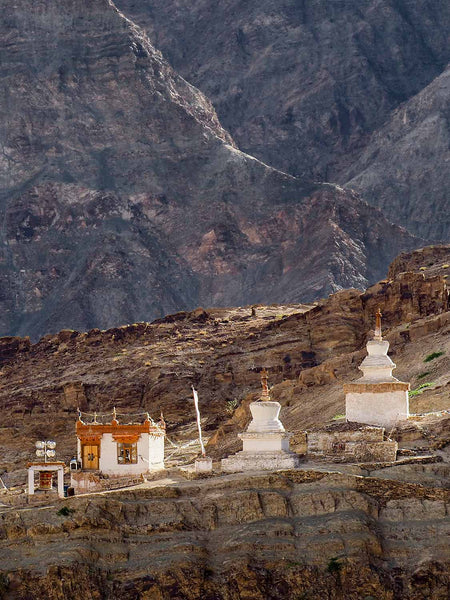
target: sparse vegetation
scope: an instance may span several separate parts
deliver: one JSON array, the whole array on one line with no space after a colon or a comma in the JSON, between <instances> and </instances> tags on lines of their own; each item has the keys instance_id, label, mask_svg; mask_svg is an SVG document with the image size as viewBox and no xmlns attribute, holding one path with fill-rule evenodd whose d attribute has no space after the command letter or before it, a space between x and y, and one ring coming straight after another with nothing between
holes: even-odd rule
<instances>
[{"instance_id":1,"label":"sparse vegetation","mask_svg":"<svg viewBox=\"0 0 450 600\"><path fill-rule=\"evenodd\" d=\"M75 511L76 510L67 506L63 506L57 511L57 515L59 516L63 516L67 517L72 515Z\"/></svg>"},{"instance_id":2,"label":"sparse vegetation","mask_svg":"<svg viewBox=\"0 0 450 600\"><path fill-rule=\"evenodd\" d=\"M444 353L444 351L437 351L439 352L435 352L428 355L424 360L425 363L429 362L443 355Z\"/></svg>"},{"instance_id":3,"label":"sparse vegetation","mask_svg":"<svg viewBox=\"0 0 450 600\"><path fill-rule=\"evenodd\" d=\"M430 374L430 372L428 371L422 373L417 376L417 379L422 379Z\"/></svg>"},{"instance_id":4,"label":"sparse vegetation","mask_svg":"<svg viewBox=\"0 0 450 600\"><path fill-rule=\"evenodd\" d=\"M428 382L426 382L417 387L416 389L409 391L409 397L413 397L422 394L425 390L433 385L432 383Z\"/></svg>"},{"instance_id":5,"label":"sparse vegetation","mask_svg":"<svg viewBox=\"0 0 450 600\"><path fill-rule=\"evenodd\" d=\"M236 399L231 400L227 401L226 406L226 411L228 415L232 415L238 405L238 400Z\"/></svg>"},{"instance_id":6,"label":"sparse vegetation","mask_svg":"<svg viewBox=\"0 0 450 600\"><path fill-rule=\"evenodd\" d=\"M338 557L332 557L328 563L327 567L327 571L332 574L339 574L342 569L342 565L339 561Z\"/></svg>"},{"instance_id":7,"label":"sparse vegetation","mask_svg":"<svg viewBox=\"0 0 450 600\"><path fill-rule=\"evenodd\" d=\"M333 421L343 419L345 418L345 414L339 414L335 415L332 419Z\"/></svg>"},{"instance_id":8,"label":"sparse vegetation","mask_svg":"<svg viewBox=\"0 0 450 600\"><path fill-rule=\"evenodd\" d=\"M6 598L6 594L8 591L10 586L10 582L8 577L5 573L0 573L0 600L4 598Z\"/></svg>"}]
</instances>

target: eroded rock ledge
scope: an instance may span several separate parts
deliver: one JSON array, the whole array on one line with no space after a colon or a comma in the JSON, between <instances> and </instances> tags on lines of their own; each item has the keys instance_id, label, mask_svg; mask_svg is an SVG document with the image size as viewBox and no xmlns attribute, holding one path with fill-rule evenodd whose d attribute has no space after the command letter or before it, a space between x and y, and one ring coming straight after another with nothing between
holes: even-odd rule
<instances>
[{"instance_id":1,"label":"eroded rock ledge","mask_svg":"<svg viewBox=\"0 0 450 600\"><path fill-rule=\"evenodd\" d=\"M229 600L246 599L259 600L292 598L314 600L325 599L436 600L445 598L449 583L450 553L445 541L450 525L448 521L449 491L390 481L317 471L292 471L270 474L237 475L194 481L174 481L113 493L73 498L39 510L5 510L1 515L0 543L5 598L32 598L36 600L88 599Z\"/></svg>"}]
</instances>

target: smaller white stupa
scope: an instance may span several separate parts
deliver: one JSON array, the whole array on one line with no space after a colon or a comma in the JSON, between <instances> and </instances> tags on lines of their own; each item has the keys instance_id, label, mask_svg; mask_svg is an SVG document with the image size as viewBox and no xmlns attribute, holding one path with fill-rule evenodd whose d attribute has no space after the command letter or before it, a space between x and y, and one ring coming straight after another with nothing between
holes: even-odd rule
<instances>
[{"instance_id":1,"label":"smaller white stupa","mask_svg":"<svg viewBox=\"0 0 450 600\"><path fill-rule=\"evenodd\" d=\"M380 308L376 315L376 324L374 336L367 344L368 356L364 359L359 368L363 372L363 376L355 382L344 385L344 391L346 395L346 421L391 427L398 422L407 419L409 415L409 402L408 391L410 387L408 383L401 382L391 375L396 366L388 356L389 342L382 339L381 326L381 313Z\"/></svg>"},{"instance_id":2,"label":"smaller white stupa","mask_svg":"<svg viewBox=\"0 0 450 600\"><path fill-rule=\"evenodd\" d=\"M264 369L261 374L262 392L261 399L250 404L252 419L246 431L238 436L243 442L243 450L221 461L222 472L234 472L252 470L267 470L290 469L298 466L299 456L289 450L290 433L286 432L279 418L281 406L278 402L271 401L269 392L267 371Z\"/></svg>"}]
</instances>

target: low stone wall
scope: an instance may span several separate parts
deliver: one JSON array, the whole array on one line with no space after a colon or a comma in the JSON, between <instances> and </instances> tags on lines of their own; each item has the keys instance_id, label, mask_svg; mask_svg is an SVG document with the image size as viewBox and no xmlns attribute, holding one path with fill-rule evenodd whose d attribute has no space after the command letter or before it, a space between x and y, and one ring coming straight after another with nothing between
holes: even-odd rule
<instances>
[{"instance_id":1,"label":"low stone wall","mask_svg":"<svg viewBox=\"0 0 450 600\"><path fill-rule=\"evenodd\" d=\"M359 429L344 431L316 431L307 433L307 452L322 453L331 454L344 451L344 445L348 442L382 442L384 438L384 428L380 427L363 427Z\"/></svg>"},{"instance_id":2,"label":"low stone wall","mask_svg":"<svg viewBox=\"0 0 450 600\"><path fill-rule=\"evenodd\" d=\"M309 455L335 462L392 462L396 460L398 445L396 441L384 441L384 429L380 427L366 427L360 429L344 431L323 431L311 432L307 434L307 451Z\"/></svg>"},{"instance_id":3,"label":"low stone wall","mask_svg":"<svg viewBox=\"0 0 450 600\"><path fill-rule=\"evenodd\" d=\"M345 444L344 457L350 462L395 462L398 448L397 442L393 441L383 441L381 442L350 442Z\"/></svg>"},{"instance_id":4,"label":"low stone wall","mask_svg":"<svg viewBox=\"0 0 450 600\"><path fill-rule=\"evenodd\" d=\"M79 471L71 473L71 487L75 489L75 494L79 494L116 489L137 485L143 482L143 476L141 475L134 477L121 477L105 476L100 472L93 472Z\"/></svg>"},{"instance_id":5,"label":"low stone wall","mask_svg":"<svg viewBox=\"0 0 450 600\"><path fill-rule=\"evenodd\" d=\"M28 495L27 491L24 487L23 489L13 490L2 490L0 494L0 510L2 507L15 507L32 506L43 505L58 501L59 499L56 489L46 492L38 490L34 495Z\"/></svg>"}]
</instances>

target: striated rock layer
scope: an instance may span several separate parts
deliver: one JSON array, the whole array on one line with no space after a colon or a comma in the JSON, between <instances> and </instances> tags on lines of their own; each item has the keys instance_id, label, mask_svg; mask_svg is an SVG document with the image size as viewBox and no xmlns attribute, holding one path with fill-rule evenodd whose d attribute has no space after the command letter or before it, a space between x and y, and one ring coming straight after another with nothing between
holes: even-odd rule
<instances>
[{"instance_id":1,"label":"striated rock layer","mask_svg":"<svg viewBox=\"0 0 450 600\"><path fill-rule=\"evenodd\" d=\"M390 223L355 194L329 184L313 184L275 170L237 150L231 137L221 126L209 101L171 69L141 30L119 13L110 0L22 0L2 3L0 73L3 81L0 114L2 149L0 160L0 334L37 336L64 328L88 329L152 319L174 311L202 305L236 305L257 302L288 302L314 299L346 286L362 288L381 277L389 261L399 252L419 245L418 239Z\"/></svg>"},{"instance_id":2,"label":"striated rock layer","mask_svg":"<svg viewBox=\"0 0 450 600\"><path fill-rule=\"evenodd\" d=\"M100 598L107 600L235 600L239 599L258 600L296 598L312 600L356 600L375 598L382 600L444 600L448 593L450 557L446 536L450 533L448 515L450 496L448 491L389 481L310 471L287 471L269 475L223 477L188 483L174 483L96 496L75 498L65 501L66 513L57 512L62 503L37 510L2 510L0 539L3 598L45 600L76 600Z\"/></svg>"}]
</instances>

